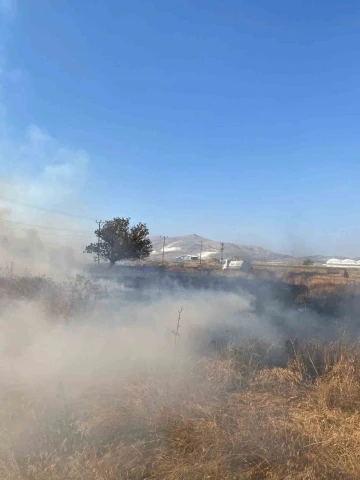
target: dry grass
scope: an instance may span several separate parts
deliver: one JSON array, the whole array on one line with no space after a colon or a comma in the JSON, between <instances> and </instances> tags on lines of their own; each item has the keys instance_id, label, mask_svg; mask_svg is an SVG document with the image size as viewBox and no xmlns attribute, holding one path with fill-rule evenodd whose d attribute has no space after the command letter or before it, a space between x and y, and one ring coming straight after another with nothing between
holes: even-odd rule
<instances>
[{"instance_id":1,"label":"dry grass","mask_svg":"<svg viewBox=\"0 0 360 480\"><path fill-rule=\"evenodd\" d=\"M249 343L240 349L228 348L211 358L204 358L189 371L174 370L170 379L154 372L150 377L139 379L106 394L95 391L71 403L60 397L50 405L43 402L40 396L30 397L16 391L2 399L0 423L2 435L0 473L3 480L38 480L201 479L358 479L360 470L360 346L339 341L329 344L287 345L287 362L280 368L266 367L265 357L253 362L254 343ZM259 345L260 356L263 352L263 345Z\"/></svg>"},{"instance_id":2,"label":"dry grass","mask_svg":"<svg viewBox=\"0 0 360 480\"><path fill-rule=\"evenodd\" d=\"M65 388L59 388L58 396L51 396L46 392L10 388L0 391L0 480L197 480L203 479L226 480L309 480L328 479L355 480L360 478L360 344L340 339L334 342L302 344L296 341L275 346L259 340L250 340L237 347L230 345L210 355L194 359L182 367L176 364L162 371L133 372L126 382L112 383L106 391L94 384L79 396L69 399ZM41 293L49 313L55 317L71 315L88 307L93 294L93 286L80 277L73 284L55 287L50 281L30 288L26 280L15 279L3 286L3 296L37 297ZM324 286L322 281L313 279L313 286ZM273 353L277 358L276 367L272 361Z\"/></svg>"},{"instance_id":3,"label":"dry grass","mask_svg":"<svg viewBox=\"0 0 360 480\"><path fill-rule=\"evenodd\" d=\"M63 282L55 282L52 278L45 276L19 276L10 271L2 272L0 269L0 307L17 300L34 301L39 301L46 314L53 319L60 319L67 320L86 311L94 306L98 295L102 293L99 284L80 275Z\"/></svg>"},{"instance_id":4,"label":"dry grass","mask_svg":"<svg viewBox=\"0 0 360 480\"><path fill-rule=\"evenodd\" d=\"M360 299L360 271L356 269L348 269L348 278L344 278L344 269L334 269L311 267L274 267L271 269L258 266L255 269L257 276L269 282L280 282L281 286L288 285L294 289L294 299L296 303L305 303L310 305L320 307L321 310L327 310L328 314L334 313L335 309L351 301L356 297Z\"/></svg>"}]
</instances>

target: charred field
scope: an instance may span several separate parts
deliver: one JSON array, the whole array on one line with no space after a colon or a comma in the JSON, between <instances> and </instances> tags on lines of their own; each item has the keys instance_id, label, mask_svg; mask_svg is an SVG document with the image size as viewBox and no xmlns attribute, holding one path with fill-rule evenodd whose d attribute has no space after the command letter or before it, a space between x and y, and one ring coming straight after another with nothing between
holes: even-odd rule
<instances>
[{"instance_id":1,"label":"charred field","mask_svg":"<svg viewBox=\"0 0 360 480\"><path fill-rule=\"evenodd\" d=\"M78 276L59 282L48 277L20 276L3 270L0 276L0 382L0 478L5 480L238 479L358 479L360 470L360 344L358 340L359 290L356 276L329 275L280 272L270 278L260 274L250 277L226 278L210 275L160 276L150 277L149 283L136 279L138 296L118 297L119 283Z\"/></svg>"}]
</instances>

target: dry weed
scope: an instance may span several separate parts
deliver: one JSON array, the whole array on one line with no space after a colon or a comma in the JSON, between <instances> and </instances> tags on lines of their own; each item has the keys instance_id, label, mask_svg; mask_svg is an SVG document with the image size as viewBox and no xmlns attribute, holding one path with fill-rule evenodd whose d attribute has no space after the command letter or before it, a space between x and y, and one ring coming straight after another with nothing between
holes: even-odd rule
<instances>
[{"instance_id":1,"label":"dry weed","mask_svg":"<svg viewBox=\"0 0 360 480\"><path fill-rule=\"evenodd\" d=\"M174 366L170 373L151 371L135 373L126 383L110 385L106 392L95 385L74 400L60 394L52 398L40 391L30 392L15 388L0 392L0 478L6 480L193 480L199 479L238 480L355 480L360 478L360 346L343 338L333 342L311 342L304 344L295 340L281 346L253 339L239 346L230 345L180 368ZM54 289L51 283L46 286L56 297L46 296L54 315L68 315L87 308L93 287L79 278L69 291ZM7 286L11 291L32 297L35 291L16 279ZM281 350L276 363L272 363L272 354L275 349Z\"/></svg>"}]
</instances>

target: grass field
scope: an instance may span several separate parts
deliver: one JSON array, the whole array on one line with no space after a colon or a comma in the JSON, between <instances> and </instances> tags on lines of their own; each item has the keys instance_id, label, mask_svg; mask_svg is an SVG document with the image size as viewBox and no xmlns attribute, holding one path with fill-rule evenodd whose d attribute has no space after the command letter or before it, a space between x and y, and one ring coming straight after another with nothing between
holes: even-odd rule
<instances>
[{"instance_id":1,"label":"grass field","mask_svg":"<svg viewBox=\"0 0 360 480\"><path fill-rule=\"evenodd\" d=\"M33 479L55 480L174 479L358 479L360 469L360 421L359 346L340 341L332 344L295 346L281 366L266 366L269 345L251 342L236 350L229 347L215 356L199 359L190 371L174 368L172 374L157 372L128 381L125 385L113 386L107 392L98 391L94 385L91 392L72 401L60 396L49 404L45 394L25 392L17 390L2 396L1 412L1 478L5 480Z\"/></svg>"},{"instance_id":2,"label":"grass field","mask_svg":"<svg viewBox=\"0 0 360 480\"><path fill-rule=\"evenodd\" d=\"M184 362L180 354L181 347L187 340L177 334L169 336L173 355L166 364L154 369L149 364L113 377L111 382L90 383L75 395L60 383L54 393L47 384L34 386L30 383L3 382L0 394L0 479L5 480L127 480L163 479L176 480L219 479L276 480L358 479L360 474L360 347L357 339L350 339L340 333L334 342L270 342L265 339L246 338L240 345L231 344L202 351L201 355L190 355ZM58 285L47 279L22 279L13 277L2 281L0 300L2 316L20 298L25 302L38 301L44 308L48 321L56 324L91 309L95 286L80 278L69 284ZM344 280L314 276L308 280L311 293L320 292L324 296L343 295ZM43 284L40 290L34 287L34 281Z\"/></svg>"}]
</instances>

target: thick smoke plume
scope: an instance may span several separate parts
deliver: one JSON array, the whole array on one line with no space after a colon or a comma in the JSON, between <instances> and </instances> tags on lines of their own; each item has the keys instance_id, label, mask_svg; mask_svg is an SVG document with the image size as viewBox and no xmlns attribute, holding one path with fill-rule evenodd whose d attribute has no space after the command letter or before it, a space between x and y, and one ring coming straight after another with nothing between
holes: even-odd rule
<instances>
[{"instance_id":1,"label":"thick smoke plume","mask_svg":"<svg viewBox=\"0 0 360 480\"><path fill-rule=\"evenodd\" d=\"M107 282L85 291L86 280L80 278L79 283L50 284L49 288L46 280L34 298L19 300L25 287L19 278L15 297L10 302L4 292L0 321L0 378L3 384L18 383L31 387L56 385L61 382L79 391L92 384L111 383L122 374L127 375L139 368L160 368L171 372L175 353L179 363L192 362L202 355L209 353L212 347L230 344L239 345L251 338L262 338L272 342L283 342L289 338L310 338L315 334L329 338L336 331L328 326L323 328L318 315L309 312L306 316L272 298L259 289L260 298L241 289L238 293L216 290L177 290L163 294L159 299L156 290L150 290L149 295L141 300L126 301L120 285ZM84 310L76 310L76 301L80 302L80 295L89 295ZM64 308L64 304L70 300L73 310ZM101 295L105 288L108 296ZM178 318L180 327L176 333Z\"/></svg>"}]
</instances>

